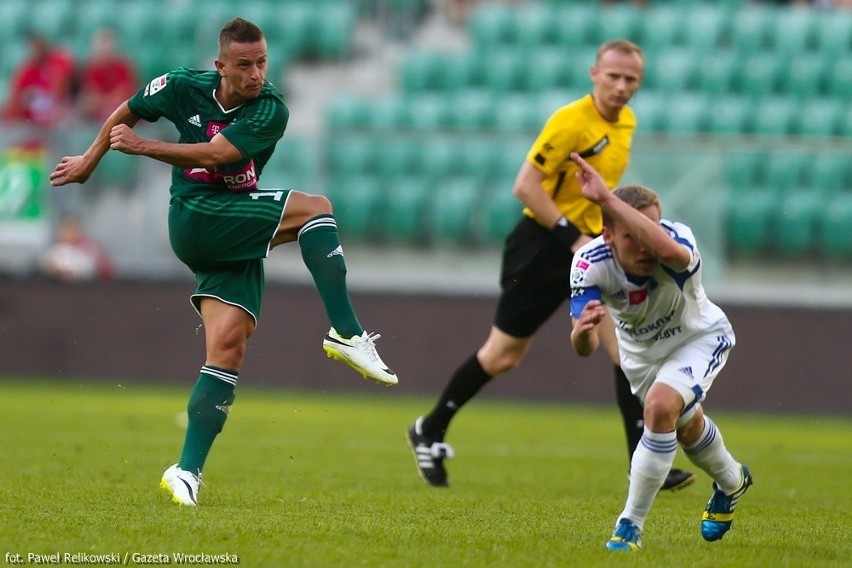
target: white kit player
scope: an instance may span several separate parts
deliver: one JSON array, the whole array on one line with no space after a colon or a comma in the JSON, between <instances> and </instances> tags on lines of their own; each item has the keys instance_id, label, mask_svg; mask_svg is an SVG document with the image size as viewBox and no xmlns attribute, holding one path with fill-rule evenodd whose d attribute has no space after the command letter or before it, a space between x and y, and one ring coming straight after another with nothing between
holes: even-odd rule
<instances>
[{"instance_id":1,"label":"white kit player","mask_svg":"<svg viewBox=\"0 0 852 568\"><path fill-rule=\"evenodd\" d=\"M581 167L579 177L585 197L603 208L603 234L577 250L572 263L571 282L572 346L580 356L590 356L599 346L598 327L607 309L615 321L621 364L635 394L644 403L644 436L632 458L628 494L624 510L618 517L613 535L606 545L609 550L639 550L646 519L654 499L673 464L678 442L690 460L713 479L713 494L702 516L701 535L708 541L720 540L731 527L736 502L753 482L749 470L730 455L714 422L703 413L701 403L723 367L736 339L725 313L707 298L701 283L702 263L694 235L686 225L661 219L661 206L654 191L634 184L609 192L599 173L575 153L570 158Z\"/></svg>"}]
</instances>

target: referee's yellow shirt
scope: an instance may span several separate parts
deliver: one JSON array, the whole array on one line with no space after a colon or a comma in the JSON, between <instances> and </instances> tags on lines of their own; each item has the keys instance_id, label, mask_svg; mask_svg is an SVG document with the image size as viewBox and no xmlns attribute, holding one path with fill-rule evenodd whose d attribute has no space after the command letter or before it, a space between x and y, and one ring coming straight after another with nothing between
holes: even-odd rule
<instances>
[{"instance_id":1,"label":"referee's yellow shirt","mask_svg":"<svg viewBox=\"0 0 852 568\"><path fill-rule=\"evenodd\" d=\"M570 152L577 152L602 175L607 187L614 190L628 165L632 139L636 126L636 119L631 107L624 106L618 120L613 122L605 120L596 110L591 94L558 109L551 115L527 155L527 160L546 176L541 186L551 197L562 214L584 234L597 235L602 231L602 220L600 208L583 197L576 175L578 168L569 158ZM526 208L524 214L535 219L533 212Z\"/></svg>"}]
</instances>

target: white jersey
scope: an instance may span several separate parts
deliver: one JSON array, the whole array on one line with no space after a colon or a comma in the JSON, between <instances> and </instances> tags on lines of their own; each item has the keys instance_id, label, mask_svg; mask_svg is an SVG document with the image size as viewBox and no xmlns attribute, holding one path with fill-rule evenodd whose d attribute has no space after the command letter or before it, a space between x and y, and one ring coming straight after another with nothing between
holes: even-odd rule
<instances>
[{"instance_id":1,"label":"white jersey","mask_svg":"<svg viewBox=\"0 0 852 568\"><path fill-rule=\"evenodd\" d=\"M690 250L690 262L682 273L660 264L650 277L635 277L627 275L615 259L612 250L600 236L578 249L573 257L571 277L571 316L577 318L588 300L601 300L614 319L622 361L631 360L635 363L659 363L698 335L705 334L729 325L725 313L707 298L701 282L701 258L691 229L684 224L661 220L660 225L677 241Z\"/></svg>"}]
</instances>

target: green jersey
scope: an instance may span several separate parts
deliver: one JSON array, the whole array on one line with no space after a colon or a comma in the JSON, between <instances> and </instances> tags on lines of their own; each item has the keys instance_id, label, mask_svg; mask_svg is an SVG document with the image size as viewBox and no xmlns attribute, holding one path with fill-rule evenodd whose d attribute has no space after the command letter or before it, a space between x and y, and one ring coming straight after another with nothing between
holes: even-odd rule
<instances>
[{"instance_id":1,"label":"green jersey","mask_svg":"<svg viewBox=\"0 0 852 568\"><path fill-rule=\"evenodd\" d=\"M131 112L146 121L154 122L163 117L173 123L179 132L179 143L196 143L207 142L220 133L243 154L243 160L213 168L193 168L173 167L171 191L172 197L198 196L212 192L250 192L256 190L258 179L284 132L289 116L289 110L280 91L267 81L258 97L230 110L223 109L214 95L221 77L216 71L202 71L180 68L153 80L131 98L128 103Z\"/></svg>"}]
</instances>

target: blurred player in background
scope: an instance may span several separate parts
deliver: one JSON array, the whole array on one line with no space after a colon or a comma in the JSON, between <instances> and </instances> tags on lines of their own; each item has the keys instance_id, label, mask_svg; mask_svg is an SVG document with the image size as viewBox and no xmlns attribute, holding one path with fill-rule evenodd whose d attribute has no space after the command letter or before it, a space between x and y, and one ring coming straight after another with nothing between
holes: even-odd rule
<instances>
[{"instance_id":1,"label":"blurred player in background","mask_svg":"<svg viewBox=\"0 0 852 568\"><path fill-rule=\"evenodd\" d=\"M614 319L622 366L635 394L644 402L644 431L640 443L633 455L627 500L607 549L631 551L640 548L644 524L653 501L673 463L679 441L689 459L713 479L713 493L701 520L701 534L706 541L718 541L731 529L736 503L753 482L749 469L736 461L727 450L719 430L711 419L704 415L701 403L725 364L736 339L725 313L708 299L701 284L702 268L701 257L692 231L686 225L661 219L661 206L655 192L641 186L624 186L611 193L603 177L575 152L571 157L579 166L583 195L600 206L603 212L603 234L578 249L573 259L571 274L572 347L580 356L590 356L602 342L603 323Z\"/></svg>"},{"instance_id":2,"label":"blurred player in background","mask_svg":"<svg viewBox=\"0 0 852 568\"><path fill-rule=\"evenodd\" d=\"M263 260L273 247L297 240L305 263L312 275L332 325L322 344L327 354L350 365L363 376L385 385L397 384L397 376L383 363L375 349L376 334L368 334L362 327L351 305L346 282L346 265L329 199L293 190L258 188L257 181L286 127L290 113L278 89L265 80L267 69L267 43L259 27L238 17L220 29L215 70L199 71L181 68L155 79L112 112L83 156L63 157L49 177L53 186L85 182L108 150L151 157L173 166L169 215L170 242L175 253L196 275L197 288L190 300L203 321L207 356L188 403L188 427L180 461L166 470L160 483L177 504L196 506L202 468L216 435L221 431L230 409L248 341L258 322L264 287ZM181 135L178 144L139 137L131 128L140 120L155 121L162 117L173 123Z\"/></svg>"},{"instance_id":3,"label":"blurred player in background","mask_svg":"<svg viewBox=\"0 0 852 568\"><path fill-rule=\"evenodd\" d=\"M515 181L513 192L525 207L523 217L506 240L502 261L501 288L495 319L486 342L456 370L430 413L416 419L406 433L420 476L432 486L443 487L449 485L444 460L453 456L453 449L443 441L454 415L492 379L517 367L526 355L536 330L570 297L569 271L573 252L601 232L601 209L583 197L575 175L577 168L568 158L570 152L578 152L601 170L607 186L615 188L627 166L636 121L633 111L627 104L642 84L644 56L639 46L625 40L614 40L601 45L589 74L593 87L592 93L557 110L549 119L528 153ZM611 321L603 321L601 337L615 366L617 398L627 436L629 456L633 454L642 434L642 409L619 366L618 350ZM663 487L670 490L683 487L695 481L692 473L673 469Z\"/></svg>"}]
</instances>

